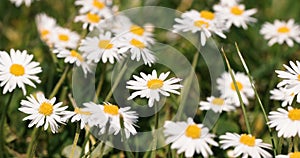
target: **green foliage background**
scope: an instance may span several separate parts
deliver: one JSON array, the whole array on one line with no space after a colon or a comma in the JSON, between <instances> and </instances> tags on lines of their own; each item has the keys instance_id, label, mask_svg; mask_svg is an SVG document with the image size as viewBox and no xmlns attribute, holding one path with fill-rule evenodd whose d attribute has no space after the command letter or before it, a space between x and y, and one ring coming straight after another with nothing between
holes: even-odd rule
<instances>
[{"instance_id":1,"label":"green foliage background","mask_svg":"<svg viewBox=\"0 0 300 158\"><path fill-rule=\"evenodd\" d=\"M243 0L247 8L257 8L258 12L255 16L259 22L252 25L246 30L233 27L227 35L227 39L214 38L219 42L219 48L224 47L234 71L243 71L242 65L238 57L235 49L234 42L237 42L242 52L252 74L264 105L267 112L280 106L280 103L268 100L270 96L269 91L274 88L279 81L275 74L274 70L278 69L282 69L282 64L286 63L290 60L294 61L299 59L300 52L298 43L292 49L285 45L268 47L267 43L259 33L262 24L267 21L271 22L275 19L287 20L292 17L296 22L300 23L300 2L293 0L263 0L259 1L247 0ZM81 35L81 23L73 23L74 18L78 13L78 7L75 6L73 0L42 0L34 2L31 7L22 6L17 8L7 0L1 0L0 5L0 50L9 51L10 48L26 50L30 53L34 54L36 60L40 62L43 70L40 76L42 83L37 89L29 88L28 94L38 91L43 91L48 97L59 78L64 66L63 61L59 60L55 64L49 48L40 40L34 20L36 14L43 12L55 18L61 26L77 31ZM6 111L7 118L4 131L6 135L6 140L8 149L10 155L16 157L23 157L28 145L31 140L30 136L32 129L27 128L28 123L21 120L26 116L17 110L20 106L20 100L25 98L20 90L16 90L15 94L7 112ZM50 131L45 132L40 136L37 152L37 157L62 157L61 152L65 146L72 144L75 131L75 125L70 123L65 126L61 126L59 134L53 135ZM140 6L151 5L161 6L184 11L191 9L201 10L205 9L212 10L212 6L219 1L211 0L149 0L145 1L133 0L115 0L114 2L122 10ZM240 110L234 113L223 114L212 131L217 134L223 134L227 131L238 132L246 131ZM247 107L252 128L255 135L270 143L269 135L267 131L263 117L256 100L251 100L251 104ZM201 99L203 100L210 95L210 80L204 60L201 57L196 67L197 74L201 88ZM177 41L173 43L167 39L164 35L159 33L155 35L159 42L171 42L172 46L179 50L191 61L196 50L185 42ZM56 97L63 103L70 106L67 96L67 91L70 91L71 73ZM105 80L104 89L99 100L103 100L111 87L109 83L110 79L108 75ZM0 94L0 109L7 101L10 94ZM114 156L118 157L122 157L122 151L115 150L111 150L108 157ZM219 149L213 148L216 154L215 157L224 157L225 153ZM198 111L195 120L199 122L203 119L203 112ZM158 157L165 157L165 149L160 149L158 153ZM149 121L141 119L139 124L142 128ZM84 134L82 133L78 144L81 145L84 140ZM172 107L168 110L174 111L177 107ZM172 104L172 100L168 104Z\"/></svg>"}]
</instances>

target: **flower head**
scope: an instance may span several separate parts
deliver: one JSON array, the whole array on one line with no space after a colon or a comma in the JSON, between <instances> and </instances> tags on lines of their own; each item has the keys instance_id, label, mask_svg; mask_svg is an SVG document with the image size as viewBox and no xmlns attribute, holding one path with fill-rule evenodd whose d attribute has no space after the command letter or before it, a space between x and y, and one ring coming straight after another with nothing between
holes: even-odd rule
<instances>
[{"instance_id":1,"label":"flower head","mask_svg":"<svg viewBox=\"0 0 300 158\"><path fill-rule=\"evenodd\" d=\"M253 136L249 134L242 134L240 135L236 133L231 133L227 132L225 135L221 135L220 138L221 149L227 149L231 147L235 148L234 149L233 151L234 157L237 157L241 156L244 158L250 157L255 158L259 158L263 157L264 158L268 158L272 157L270 153L269 153L264 149L271 149L271 145L266 143L263 143L261 139L257 139Z\"/></svg>"},{"instance_id":2,"label":"flower head","mask_svg":"<svg viewBox=\"0 0 300 158\"><path fill-rule=\"evenodd\" d=\"M231 111L235 110L235 106L231 104L231 103L230 99L228 99L217 97L212 96L207 98L207 101L200 101L200 108L198 109L203 110L211 110L215 112L216 113L221 113L223 111Z\"/></svg>"},{"instance_id":3,"label":"flower head","mask_svg":"<svg viewBox=\"0 0 300 158\"><path fill-rule=\"evenodd\" d=\"M275 130L278 131L278 137L284 136L282 137L288 138L296 136L300 136L300 109L295 108L295 109L290 106L289 105L288 110L287 110L280 108L277 109L277 111L272 111L270 112L268 117L270 120L268 123L272 129L273 128L275 127Z\"/></svg>"},{"instance_id":4,"label":"flower head","mask_svg":"<svg viewBox=\"0 0 300 158\"><path fill-rule=\"evenodd\" d=\"M148 103L149 107L152 107L154 105L154 101L159 101L160 99L160 94L164 96L170 96L170 93L178 94L179 95L181 93L176 90L182 88L182 85L181 85L177 83L181 81L181 79L177 78L171 78L166 80L170 72L165 73L161 73L158 78L156 70L153 70L151 74L146 75L146 74L142 72L140 73L141 77L135 76L137 75L132 75L135 80L131 80L127 82L127 84L126 88L129 89L135 90L128 99L130 100L138 96L142 98L146 97L148 100L149 98Z\"/></svg>"},{"instance_id":5,"label":"flower head","mask_svg":"<svg viewBox=\"0 0 300 158\"><path fill-rule=\"evenodd\" d=\"M60 107L63 103L61 102L55 104L56 98L46 99L43 93L37 93L35 98L32 94L30 97L27 97L27 100L22 100L21 102L21 106L19 109L19 111L23 112L30 115L23 119L23 121L27 120L31 120L30 124L28 126L29 128L35 125L37 126L35 127L39 127L44 125L44 130L47 130L49 126L50 126L52 133L57 133L59 127L58 123L64 124L62 118L64 114L64 110L68 108L66 107L68 106Z\"/></svg>"},{"instance_id":6,"label":"flower head","mask_svg":"<svg viewBox=\"0 0 300 158\"><path fill-rule=\"evenodd\" d=\"M38 66L41 65L37 62L32 61L33 57L33 55L28 55L26 50L23 51L11 49L10 52L10 56L7 52L3 51L0 51L0 79L1 83L0 86L3 87L4 85L3 94L4 94L8 92L12 92L17 86L22 89L24 95L26 95L26 92L25 85L29 85L32 87L36 87L33 81L37 83L41 82L39 78L39 77L35 75L41 72L42 72L41 67Z\"/></svg>"},{"instance_id":7,"label":"flower head","mask_svg":"<svg viewBox=\"0 0 300 158\"><path fill-rule=\"evenodd\" d=\"M291 20L285 21L275 20L273 24L272 24L268 22L263 25L261 31L260 29L260 34L262 34L266 40L270 40L268 42L269 47L277 43L281 45L282 44L285 42L289 47L291 47L295 44L294 43L293 41L297 41L295 42L300 43L300 26L294 22L294 19L289 19Z\"/></svg>"},{"instance_id":8,"label":"flower head","mask_svg":"<svg viewBox=\"0 0 300 158\"><path fill-rule=\"evenodd\" d=\"M164 134L166 138L166 142L167 144L172 143L171 148L174 149L178 149L177 152L179 154L183 152L185 152L185 157L192 157L196 151L196 153L200 153L205 157L209 157L209 155L213 155L211 148L209 145L218 146L218 143L213 140L214 135L209 133L209 129L207 128L202 124L197 124L191 119L193 118L189 118L188 117L187 122L178 122L166 121L164 125Z\"/></svg>"}]
</instances>

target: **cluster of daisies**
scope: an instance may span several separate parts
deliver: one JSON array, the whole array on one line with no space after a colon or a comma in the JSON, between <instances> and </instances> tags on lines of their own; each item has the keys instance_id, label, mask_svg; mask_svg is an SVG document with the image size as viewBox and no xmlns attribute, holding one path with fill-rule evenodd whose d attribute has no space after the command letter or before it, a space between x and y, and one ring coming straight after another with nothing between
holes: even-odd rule
<instances>
[{"instance_id":1,"label":"cluster of daisies","mask_svg":"<svg viewBox=\"0 0 300 158\"><path fill-rule=\"evenodd\" d=\"M285 71L281 70L275 70L279 78L283 80L277 84L277 88L270 91L271 95L271 99L281 101L282 108L278 108L277 111L271 111L268 116L270 120L269 123L270 127L274 128L278 133L278 137L297 139L300 135L300 109L296 107L296 104L300 102L299 88L300 84L300 62L298 61L294 62L290 61L289 64L291 65L283 65L286 70ZM300 152L295 151L294 153L290 153L287 155L279 155L278 158L291 157L300 157Z\"/></svg>"}]
</instances>

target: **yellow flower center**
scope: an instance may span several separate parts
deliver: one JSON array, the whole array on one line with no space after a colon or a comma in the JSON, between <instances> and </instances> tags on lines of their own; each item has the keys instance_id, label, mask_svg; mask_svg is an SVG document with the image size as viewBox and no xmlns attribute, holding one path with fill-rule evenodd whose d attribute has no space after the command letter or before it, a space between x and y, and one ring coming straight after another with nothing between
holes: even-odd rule
<instances>
[{"instance_id":1,"label":"yellow flower center","mask_svg":"<svg viewBox=\"0 0 300 158\"><path fill-rule=\"evenodd\" d=\"M118 110L119 110L118 106L114 105L104 105L104 112L108 114L114 115L118 115L119 114Z\"/></svg>"},{"instance_id":2,"label":"yellow flower center","mask_svg":"<svg viewBox=\"0 0 300 158\"><path fill-rule=\"evenodd\" d=\"M243 84L241 82L237 81L236 82L237 86L239 91L243 89ZM233 90L236 90L235 87L234 83L232 81L231 86L232 91Z\"/></svg>"},{"instance_id":3,"label":"yellow flower center","mask_svg":"<svg viewBox=\"0 0 300 158\"><path fill-rule=\"evenodd\" d=\"M76 114L87 115L91 115L91 113L86 111L82 111L80 108L76 107L74 110L74 111Z\"/></svg>"},{"instance_id":4,"label":"yellow flower center","mask_svg":"<svg viewBox=\"0 0 300 158\"><path fill-rule=\"evenodd\" d=\"M69 36L65 34L59 34L59 40L66 42L69 41Z\"/></svg>"},{"instance_id":5,"label":"yellow flower center","mask_svg":"<svg viewBox=\"0 0 300 158\"><path fill-rule=\"evenodd\" d=\"M207 28L209 27L209 23L202 20L198 20L194 22L194 26L201 28L203 26Z\"/></svg>"},{"instance_id":6,"label":"yellow flower center","mask_svg":"<svg viewBox=\"0 0 300 158\"><path fill-rule=\"evenodd\" d=\"M194 139L200 138L201 134L201 127L200 129L197 125L193 124L195 125L190 125L186 128L185 133L186 136L191 138Z\"/></svg>"},{"instance_id":7,"label":"yellow flower center","mask_svg":"<svg viewBox=\"0 0 300 158\"><path fill-rule=\"evenodd\" d=\"M200 12L200 17L204 18L208 20L213 20L215 16L214 13L213 13L209 11L205 10Z\"/></svg>"},{"instance_id":8,"label":"yellow flower center","mask_svg":"<svg viewBox=\"0 0 300 158\"><path fill-rule=\"evenodd\" d=\"M151 79L153 80L149 80L147 83L147 87L150 89L158 89L162 87L164 83L163 82L162 80L158 79Z\"/></svg>"},{"instance_id":9,"label":"yellow flower center","mask_svg":"<svg viewBox=\"0 0 300 158\"><path fill-rule=\"evenodd\" d=\"M96 0L93 1L93 6L99 9L100 10L104 8L105 6L105 4L103 2Z\"/></svg>"},{"instance_id":10,"label":"yellow flower center","mask_svg":"<svg viewBox=\"0 0 300 158\"><path fill-rule=\"evenodd\" d=\"M233 6L231 9L231 13L235 15L242 15L244 11L244 10L241 9L237 6Z\"/></svg>"},{"instance_id":11,"label":"yellow flower center","mask_svg":"<svg viewBox=\"0 0 300 158\"><path fill-rule=\"evenodd\" d=\"M250 135L244 134L243 133L240 137L240 143L241 143L248 146L253 147L255 144L255 137Z\"/></svg>"},{"instance_id":12,"label":"yellow flower center","mask_svg":"<svg viewBox=\"0 0 300 158\"><path fill-rule=\"evenodd\" d=\"M100 47L98 48L105 49L111 49L113 46L114 45L110 43L110 40L100 40L98 46Z\"/></svg>"},{"instance_id":13,"label":"yellow flower center","mask_svg":"<svg viewBox=\"0 0 300 158\"><path fill-rule=\"evenodd\" d=\"M92 23L98 23L100 20L100 16L96 15L98 14L89 13L86 15L89 22Z\"/></svg>"},{"instance_id":14,"label":"yellow flower center","mask_svg":"<svg viewBox=\"0 0 300 158\"><path fill-rule=\"evenodd\" d=\"M289 156L289 158L300 158L300 152L293 152L295 153L291 153Z\"/></svg>"},{"instance_id":15,"label":"yellow flower center","mask_svg":"<svg viewBox=\"0 0 300 158\"><path fill-rule=\"evenodd\" d=\"M136 25L132 25L130 28L130 32L131 32L137 35L142 36L144 34L145 30L143 28Z\"/></svg>"},{"instance_id":16,"label":"yellow flower center","mask_svg":"<svg viewBox=\"0 0 300 158\"><path fill-rule=\"evenodd\" d=\"M216 105L220 106L224 105L224 99L220 98L214 98L212 101L213 104Z\"/></svg>"},{"instance_id":17,"label":"yellow flower center","mask_svg":"<svg viewBox=\"0 0 300 158\"><path fill-rule=\"evenodd\" d=\"M44 29L44 31L43 29L40 33L42 37L43 38L49 34L50 33L49 30Z\"/></svg>"},{"instance_id":18,"label":"yellow flower center","mask_svg":"<svg viewBox=\"0 0 300 158\"><path fill-rule=\"evenodd\" d=\"M290 32L290 29L286 26L281 26L283 27L280 27L276 30L280 33L286 33Z\"/></svg>"},{"instance_id":19,"label":"yellow flower center","mask_svg":"<svg viewBox=\"0 0 300 158\"><path fill-rule=\"evenodd\" d=\"M300 118L300 109L291 109L293 110L289 110L288 115L288 116L291 120L296 121L298 120L299 122Z\"/></svg>"},{"instance_id":20,"label":"yellow flower center","mask_svg":"<svg viewBox=\"0 0 300 158\"><path fill-rule=\"evenodd\" d=\"M53 112L53 105L47 102L43 102L40 106L39 109L39 113L44 115L47 116L51 115Z\"/></svg>"},{"instance_id":21,"label":"yellow flower center","mask_svg":"<svg viewBox=\"0 0 300 158\"><path fill-rule=\"evenodd\" d=\"M22 65L18 64L12 64L10 68L10 73L16 76L23 76L25 73L25 69Z\"/></svg>"},{"instance_id":22,"label":"yellow flower center","mask_svg":"<svg viewBox=\"0 0 300 158\"><path fill-rule=\"evenodd\" d=\"M130 44L138 48L142 48L140 49L145 48L145 44L142 42L136 39L132 39L130 42Z\"/></svg>"},{"instance_id":23,"label":"yellow flower center","mask_svg":"<svg viewBox=\"0 0 300 158\"><path fill-rule=\"evenodd\" d=\"M80 61L83 61L83 57L80 55L82 54L80 54L76 51L75 50L71 50L70 52L71 56L76 58Z\"/></svg>"}]
</instances>

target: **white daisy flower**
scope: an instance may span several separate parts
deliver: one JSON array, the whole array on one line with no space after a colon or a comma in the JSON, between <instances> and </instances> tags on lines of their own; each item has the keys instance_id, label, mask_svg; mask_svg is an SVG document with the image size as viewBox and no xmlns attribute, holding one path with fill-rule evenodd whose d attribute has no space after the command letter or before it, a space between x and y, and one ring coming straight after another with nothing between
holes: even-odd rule
<instances>
[{"instance_id":1,"label":"white daisy flower","mask_svg":"<svg viewBox=\"0 0 300 158\"><path fill-rule=\"evenodd\" d=\"M220 5L225 6L229 6L238 5L240 1L241 0L220 0Z\"/></svg>"},{"instance_id":2,"label":"white daisy flower","mask_svg":"<svg viewBox=\"0 0 300 158\"><path fill-rule=\"evenodd\" d=\"M83 103L83 108L82 106L81 110L89 113L90 114L86 122L90 127L95 126L97 126L101 128L105 126L108 120L108 119L105 115L103 111L100 107L101 106L92 102L86 102L88 103Z\"/></svg>"},{"instance_id":3,"label":"white daisy flower","mask_svg":"<svg viewBox=\"0 0 300 158\"><path fill-rule=\"evenodd\" d=\"M219 146L217 145L219 144L212 139L216 136L214 135L209 133L209 129L202 124L198 124L194 123L193 119L188 117L187 122L178 122L166 121L164 125L164 131L163 131L166 138L166 142L167 144L172 143L171 148L172 149L178 149L176 154L179 154L183 152L185 152L185 157L192 157L196 151L197 154L201 153L204 158L209 157L209 155L213 155L213 153L210 146L208 145Z\"/></svg>"},{"instance_id":4,"label":"white daisy flower","mask_svg":"<svg viewBox=\"0 0 300 158\"><path fill-rule=\"evenodd\" d=\"M291 153L287 154L289 155L278 155L274 158L299 158L300 156L300 152L293 152Z\"/></svg>"},{"instance_id":5,"label":"white daisy flower","mask_svg":"<svg viewBox=\"0 0 300 158\"><path fill-rule=\"evenodd\" d=\"M97 122L93 125L98 125L101 129L99 134L104 134L106 130L106 126L107 120L109 125L108 133L111 134L117 135L120 131L124 127L126 139L130 137L130 134L134 135L138 133L137 132L134 126L136 126L135 124L137 121L138 117L136 112L134 111L130 111L130 107L127 107L121 108L116 105L115 105L108 103L104 103L103 105L99 105L92 103L85 103L84 106L87 106L86 110L91 112L93 118L93 111L91 111L91 105L92 106L96 106L98 112L96 113L95 117L98 117L99 115L103 115L99 118L104 117L106 121L104 125L103 124L103 119L98 119L102 121L99 125ZM92 108L96 108L94 107L92 107Z\"/></svg>"},{"instance_id":6,"label":"white daisy flower","mask_svg":"<svg viewBox=\"0 0 300 158\"><path fill-rule=\"evenodd\" d=\"M279 87L279 89L274 89L270 91L271 95L270 99L275 100L277 100L282 101L281 107L286 107L288 105L292 105L295 95L295 93L293 92L291 92L284 87L283 89L283 87Z\"/></svg>"},{"instance_id":7,"label":"white daisy flower","mask_svg":"<svg viewBox=\"0 0 300 158\"><path fill-rule=\"evenodd\" d=\"M286 23L286 21L275 20L273 24L272 24L268 22L263 25L261 31L260 29L260 34L262 34L266 40L270 40L268 42L269 47L276 43L280 44L280 45L284 43L284 42L290 47L292 47L294 44L293 40L294 41L298 43L300 43L300 27L299 25L295 23L294 19L289 19Z\"/></svg>"},{"instance_id":8,"label":"white daisy flower","mask_svg":"<svg viewBox=\"0 0 300 158\"><path fill-rule=\"evenodd\" d=\"M56 27L55 30L54 29L51 35L50 33L49 39L50 43L53 43L55 47L60 48L66 48L75 49L77 47L80 37L76 32L72 32L72 31L66 28L58 27Z\"/></svg>"},{"instance_id":9,"label":"white daisy flower","mask_svg":"<svg viewBox=\"0 0 300 158\"><path fill-rule=\"evenodd\" d=\"M35 76L39 73L42 72L41 67L39 67L40 63L32 61L33 57L33 55L28 55L26 50L21 51L12 49L10 51L10 56L7 52L3 51L0 51L0 80L1 82L0 87L4 86L3 93L4 94L8 92L12 92L17 86L22 89L24 95L26 95L26 92L25 85L28 85L35 88L36 87L33 81L37 83L41 83L41 82L38 76Z\"/></svg>"},{"instance_id":10,"label":"white daisy flower","mask_svg":"<svg viewBox=\"0 0 300 158\"><path fill-rule=\"evenodd\" d=\"M181 80L182 79L172 77L172 78L166 80L166 79L170 73L170 72L165 73L161 73L158 78L156 70L153 70L151 74L146 75L146 74L142 72L140 73L141 77L134 75L133 74L133 78L136 80L131 80L127 81L127 85L126 88L134 90L134 91L128 99L129 100L130 100L138 96L149 99L148 102L149 107L151 107L154 105L154 101L159 101L160 99L160 94L164 96L170 96L170 92L178 95L181 93L177 91L177 89L181 89L183 86L179 84L178 84Z\"/></svg>"},{"instance_id":11,"label":"white daisy flower","mask_svg":"<svg viewBox=\"0 0 300 158\"><path fill-rule=\"evenodd\" d=\"M87 29L87 27L89 31L95 30L93 29L98 27L97 26L100 24L101 20L102 21L101 17L97 14L90 12L87 13L83 15L76 16L74 20L76 22L83 22L83 29Z\"/></svg>"},{"instance_id":12,"label":"white daisy flower","mask_svg":"<svg viewBox=\"0 0 300 158\"><path fill-rule=\"evenodd\" d=\"M83 52L83 56L87 58L88 61L98 63L101 59L103 63L106 63L108 61L112 64L113 64L115 59L119 61L121 57L118 51L117 43L115 39L115 38L112 37L112 33L110 32L106 32L105 34L101 34L97 37L87 37L83 40L82 41L80 45L79 50Z\"/></svg>"},{"instance_id":13,"label":"white daisy flower","mask_svg":"<svg viewBox=\"0 0 300 158\"><path fill-rule=\"evenodd\" d=\"M91 114L91 112L85 111L81 108L76 107L74 110L75 111L67 111L63 114L66 115L61 119L65 122L69 119L71 118L71 122L79 122L80 120L80 128L83 129L89 118Z\"/></svg>"},{"instance_id":14,"label":"white daisy flower","mask_svg":"<svg viewBox=\"0 0 300 158\"><path fill-rule=\"evenodd\" d=\"M279 78L283 79L282 81L278 83L277 87L281 87L286 86L284 87L288 90L286 91L291 94L294 93L294 95L297 95L297 101L299 104L300 100L300 94L299 96L300 90L300 62L298 61L296 61L296 63L290 61L290 67L284 64L283 66L287 69L287 71L277 70L275 71L278 75Z\"/></svg>"},{"instance_id":15,"label":"white daisy flower","mask_svg":"<svg viewBox=\"0 0 300 158\"><path fill-rule=\"evenodd\" d=\"M178 31L186 32L190 31L193 33L200 32L200 39L202 46L205 45L207 39L211 37L213 32L214 33L223 38L227 38L226 37L223 33L223 32L226 28L224 26L224 21L218 16L214 13L206 10L204 10L199 13L199 12L195 10L191 10L191 11L186 12L181 15L181 18L176 18L174 21L178 23L173 26L175 32L180 32Z\"/></svg>"},{"instance_id":16,"label":"white daisy flower","mask_svg":"<svg viewBox=\"0 0 300 158\"><path fill-rule=\"evenodd\" d=\"M56 20L54 18L50 17L44 13L40 13L42 14L38 14L35 18L35 20L37 27L38 31L42 40L43 40L48 44L51 46L51 43L48 42L49 38L49 37L52 32L57 26Z\"/></svg>"},{"instance_id":17,"label":"white daisy flower","mask_svg":"<svg viewBox=\"0 0 300 158\"><path fill-rule=\"evenodd\" d=\"M29 116L25 117L23 121L27 120L31 120L30 124L28 126L29 128L36 124L36 128L44 125L44 130L47 130L49 125L50 126L52 133L57 133L59 127L58 123L65 124L62 120L63 113L66 108L67 110L67 106L61 107L60 106L64 103L60 102L55 104L56 98L46 99L43 93L36 93L36 98L32 95L29 97L27 97L27 100L23 100L21 101L21 105L22 105L18 110L27 114L29 114Z\"/></svg>"},{"instance_id":18,"label":"white daisy flower","mask_svg":"<svg viewBox=\"0 0 300 158\"><path fill-rule=\"evenodd\" d=\"M117 28L113 29L113 32L116 33L116 37L120 38L124 37L125 38L133 38L142 41L146 42L148 44L154 44L155 42L153 35L151 31L148 31L148 29L152 27L153 29L153 26L146 26L142 27L132 23L132 22L128 20L126 24L126 19L125 21L124 19L125 23L122 23L122 26Z\"/></svg>"},{"instance_id":19,"label":"white daisy flower","mask_svg":"<svg viewBox=\"0 0 300 158\"><path fill-rule=\"evenodd\" d=\"M10 0L10 2L15 4L16 7L19 7L24 3L28 8L34 0Z\"/></svg>"},{"instance_id":20,"label":"white daisy flower","mask_svg":"<svg viewBox=\"0 0 300 158\"><path fill-rule=\"evenodd\" d=\"M242 156L244 158L248 158L249 156L253 158L270 158L273 156L264 149L271 149L271 145L263 142L261 139L257 139L253 136L249 134L242 134L240 135L236 133L230 133L228 132L224 135L219 136L220 140L221 148L223 149L227 149L231 147L235 148L234 149L233 151L234 157L238 157Z\"/></svg>"},{"instance_id":21,"label":"white daisy flower","mask_svg":"<svg viewBox=\"0 0 300 158\"><path fill-rule=\"evenodd\" d=\"M229 72L224 72L221 77L217 79L218 88L221 93L221 97L231 99L234 105L239 106L240 106L240 104L238 96L233 82ZM249 103L248 98L252 98L254 96L254 92L251 86L251 84L249 78L244 73L236 72L238 73L234 73L234 74L238 89L240 92L244 104L248 105Z\"/></svg>"},{"instance_id":22,"label":"white daisy flower","mask_svg":"<svg viewBox=\"0 0 300 158\"><path fill-rule=\"evenodd\" d=\"M245 9L245 5L241 4L236 4L232 3L231 5L227 5L225 6L221 4L214 5L214 7L213 7L216 12L216 14L220 15L220 17L224 18L224 19L226 22L226 28L228 28L228 29L233 25L235 25L237 27L243 27L241 28L245 29L249 28L247 26L248 23L253 23L257 21L255 18L251 17L251 16L257 12L257 9L251 9L247 10Z\"/></svg>"},{"instance_id":23,"label":"white daisy flower","mask_svg":"<svg viewBox=\"0 0 300 158\"><path fill-rule=\"evenodd\" d=\"M288 106L288 111L284 110L286 109L278 108L277 111L272 111L270 112L268 117L270 121L269 120L268 125L269 123L271 128L275 127L275 130L278 131L278 137L284 136L282 137L287 138L288 138L296 136L300 136L300 109L295 108L294 110L291 106Z\"/></svg>"},{"instance_id":24,"label":"white daisy flower","mask_svg":"<svg viewBox=\"0 0 300 158\"><path fill-rule=\"evenodd\" d=\"M55 53L57 53L57 57L60 58L65 58L64 61L66 63L74 64L74 62L77 67L81 67L85 75L88 73L92 72L91 67L90 69L91 65L92 64L88 64L85 60L80 53L75 50L70 50L62 48L63 49L56 49L52 51Z\"/></svg>"},{"instance_id":25,"label":"white daisy flower","mask_svg":"<svg viewBox=\"0 0 300 158\"><path fill-rule=\"evenodd\" d=\"M235 106L232 105L230 99L220 98L212 96L207 98L207 101L200 101L199 106L200 104L200 110L211 110L215 112L216 113L221 113L223 111L231 111L235 110Z\"/></svg>"},{"instance_id":26,"label":"white daisy flower","mask_svg":"<svg viewBox=\"0 0 300 158\"><path fill-rule=\"evenodd\" d=\"M127 52L129 52L131 56L131 60L134 60L139 61L142 59L145 65L149 65L151 68L152 62L153 64L156 60L156 57L152 54L155 52L152 52L149 48L150 45L146 42L129 36L128 38L121 38L118 45L120 49L119 49L118 53L123 54Z\"/></svg>"},{"instance_id":27,"label":"white daisy flower","mask_svg":"<svg viewBox=\"0 0 300 158\"><path fill-rule=\"evenodd\" d=\"M108 18L112 16L112 11L109 9L105 3L105 0L76 0L75 2L75 6L76 5L82 6L81 7L79 11L82 15L83 14L90 12L95 13L99 15L105 17L103 18Z\"/></svg>"}]
</instances>

